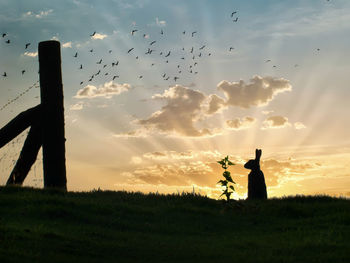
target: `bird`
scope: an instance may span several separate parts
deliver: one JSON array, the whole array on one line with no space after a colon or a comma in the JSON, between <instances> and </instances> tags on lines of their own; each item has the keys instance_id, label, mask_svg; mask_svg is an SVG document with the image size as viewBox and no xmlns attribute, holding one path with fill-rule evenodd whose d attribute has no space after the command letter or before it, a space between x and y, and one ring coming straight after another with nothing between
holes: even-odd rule
<instances>
[{"instance_id":1,"label":"bird","mask_svg":"<svg viewBox=\"0 0 350 263\"><path fill-rule=\"evenodd\" d=\"M164 79L166 75L166 74L165 72L162 76Z\"/></svg>"},{"instance_id":2,"label":"bird","mask_svg":"<svg viewBox=\"0 0 350 263\"><path fill-rule=\"evenodd\" d=\"M135 33L139 30L135 29L131 31L131 35L135 35L133 34Z\"/></svg>"},{"instance_id":3,"label":"bird","mask_svg":"<svg viewBox=\"0 0 350 263\"><path fill-rule=\"evenodd\" d=\"M156 64L152 63L151 66L154 66Z\"/></svg>"},{"instance_id":4,"label":"bird","mask_svg":"<svg viewBox=\"0 0 350 263\"><path fill-rule=\"evenodd\" d=\"M5 77L7 77L7 73L5 71L2 76Z\"/></svg>"},{"instance_id":5,"label":"bird","mask_svg":"<svg viewBox=\"0 0 350 263\"><path fill-rule=\"evenodd\" d=\"M120 78L118 77L120 76L116 75L112 77L114 78L111 80L115 80L115 78Z\"/></svg>"},{"instance_id":6,"label":"bird","mask_svg":"<svg viewBox=\"0 0 350 263\"><path fill-rule=\"evenodd\" d=\"M4 38L7 34L6 33L2 33L2 37Z\"/></svg>"},{"instance_id":7,"label":"bird","mask_svg":"<svg viewBox=\"0 0 350 263\"><path fill-rule=\"evenodd\" d=\"M128 50L127 53L129 53L135 48L132 48Z\"/></svg>"},{"instance_id":8,"label":"bird","mask_svg":"<svg viewBox=\"0 0 350 263\"><path fill-rule=\"evenodd\" d=\"M108 73L109 72L105 73L105 76L109 75L108 74Z\"/></svg>"},{"instance_id":9,"label":"bird","mask_svg":"<svg viewBox=\"0 0 350 263\"><path fill-rule=\"evenodd\" d=\"M102 63L102 59L99 59L101 60L95 63L97 64L101 64Z\"/></svg>"},{"instance_id":10,"label":"bird","mask_svg":"<svg viewBox=\"0 0 350 263\"><path fill-rule=\"evenodd\" d=\"M25 73L25 70L23 70L21 71L22 75Z\"/></svg>"},{"instance_id":11,"label":"bird","mask_svg":"<svg viewBox=\"0 0 350 263\"><path fill-rule=\"evenodd\" d=\"M170 50L167 55L164 57L169 57L171 52Z\"/></svg>"},{"instance_id":12,"label":"bird","mask_svg":"<svg viewBox=\"0 0 350 263\"><path fill-rule=\"evenodd\" d=\"M175 76L174 79L175 83L177 80L178 79L180 78Z\"/></svg>"},{"instance_id":13,"label":"bird","mask_svg":"<svg viewBox=\"0 0 350 263\"><path fill-rule=\"evenodd\" d=\"M169 80L170 77L168 77L164 80Z\"/></svg>"},{"instance_id":14,"label":"bird","mask_svg":"<svg viewBox=\"0 0 350 263\"><path fill-rule=\"evenodd\" d=\"M140 57L136 56L136 60L137 59Z\"/></svg>"},{"instance_id":15,"label":"bird","mask_svg":"<svg viewBox=\"0 0 350 263\"><path fill-rule=\"evenodd\" d=\"M271 60L269 59L264 62L266 63L271 62Z\"/></svg>"},{"instance_id":16,"label":"bird","mask_svg":"<svg viewBox=\"0 0 350 263\"><path fill-rule=\"evenodd\" d=\"M177 72L179 73L180 75L182 71L181 70Z\"/></svg>"},{"instance_id":17,"label":"bird","mask_svg":"<svg viewBox=\"0 0 350 263\"><path fill-rule=\"evenodd\" d=\"M193 37L195 33L196 35L197 31L193 31L195 32L192 32L191 36L192 34L192 38Z\"/></svg>"},{"instance_id":18,"label":"bird","mask_svg":"<svg viewBox=\"0 0 350 263\"><path fill-rule=\"evenodd\" d=\"M95 36L96 32L95 30L90 36L92 37Z\"/></svg>"},{"instance_id":19,"label":"bird","mask_svg":"<svg viewBox=\"0 0 350 263\"><path fill-rule=\"evenodd\" d=\"M26 50L31 43L26 43L25 46L25 48Z\"/></svg>"},{"instance_id":20,"label":"bird","mask_svg":"<svg viewBox=\"0 0 350 263\"><path fill-rule=\"evenodd\" d=\"M198 57L202 57L200 56L203 54L199 53Z\"/></svg>"},{"instance_id":21,"label":"bird","mask_svg":"<svg viewBox=\"0 0 350 263\"><path fill-rule=\"evenodd\" d=\"M75 57L75 59L78 55L77 51L73 57Z\"/></svg>"},{"instance_id":22,"label":"bird","mask_svg":"<svg viewBox=\"0 0 350 263\"><path fill-rule=\"evenodd\" d=\"M182 60L185 60L185 57L181 57Z\"/></svg>"},{"instance_id":23,"label":"bird","mask_svg":"<svg viewBox=\"0 0 350 263\"><path fill-rule=\"evenodd\" d=\"M208 53L208 56L211 56L211 53Z\"/></svg>"},{"instance_id":24,"label":"bird","mask_svg":"<svg viewBox=\"0 0 350 263\"><path fill-rule=\"evenodd\" d=\"M93 49L91 49L88 51L92 53L93 51Z\"/></svg>"},{"instance_id":25,"label":"bird","mask_svg":"<svg viewBox=\"0 0 350 263\"><path fill-rule=\"evenodd\" d=\"M273 64L273 68L276 68L278 66L274 65Z\"/></svg>"},{"instance_id":26,"label":"bird","mask_svg":"<svg viewBox=\"0 0 350 263\"><path fill-rule=\"evenodd\" d=\"M143 78L142 74L141 76L140 74L139 79Z\"/></svg>"},{"instance_id":27,"label":"bird","mask_svg":"<svg viewBox=\"0 0 350 263\"><path fill-rule=\"evenodd\" d=\"M112 53L112 50L109 50L109 53Z\"/></svg>"},{"instance_id":28,"label":"bird","mask_svg":"<svg viewBox=\"0 0 350 263\"><path fill-rule=\"evenodd\" d=\"M295 63L294 67L298 67L300 65L296 64Z\"/></svg>"},{"instance_id":29,"label":"bird","mask_svg":"<svg viewBox=\"0 0 350 263\"><path fill-rule=\"evenodd\" d=\"M192 46L190 53L193 53L193 49L194 50Z\"/></svg>"},{"instance_id":30,"label":"bird","mask_svg":"<svg viewBox=\"0 0 350 263\"><path fill-rule=\"evenodd\" d=\"M7 44L10 44L10 40L8 39L9 40L5 41Z\"/></svg>"},{"instance_id":31,"label":"bird","mask_svg":"<svg viewBox=\"0 0 350 263\"><path fill-rule=\"evenodd\" d=\"M203 45L203 46L199 48L201 50L205 48L205 45Z\"/></svg>"},{"instance_id":32,"label":"bird","mask_svg":"<svg viewBox=\"0 0 350 263\"><path fill-rule=\"evenodd\" d=\"M107 67L107 64L106 64L102 66L104 67L103 68Z\"/></svg>"},{"instance_id":33,"label":"bird","mask_svg":"<svg viewBox=\"0 0 350 263\"><path fill-rule=\"evenodd\" d=\"M317 48L317 51L320 51L320 48Z\"/></svg>"},{"instance_id":34,"label":"bird","mask_svg":"<svg viewBox=\"0 0 350 263\"><path fill-rule=\"evenodd\" d=\"M155 41L153 41L149 44L152 45L157 42Z\"/></svg>"},{"instance_id":35,"label":"bird","mask_svg":"<svg viewBox=\"0 0 350 263\"><path fill-rule=\"evenodd\" d=\"M229 49L230 53L234 48L232 47L230 47Z\"/></svg>"},{"instance_id":36,"label":"bird","mask_svg":"<svg viewBox=\"0 0 350 263\"><path fill-rule=\"evenodd\" d=\"M180 68L180 65L177 65L177 68Z\"/></svg>"},{"instance_id":37,"label":"bird","mask_svg":"<svg viewBox=\"0 0 350 263\"><path fill-rule=\"evenodd\" d=\"M160 34L163 35L164 33L162 29L161 30Z\"/></svg>"},{"instance_id":38,"label":"bird","mask_svg":"<svg viewBox=\"0 0 350 263\"><path fill-rule=\"evenodd\" d=\"M85 82L81 81L80 84L81 85Z\"/></svg>"},{"instance_id":39,"label":"bird","mask_svg":"<svg viewBox=\"0 0 350 263\"><path fill-rule=\"evenodd\" d=\"M161 51L159 55L162 55L164 53L162 52Z\"/></svg>"},{"instance_id":40,"label":"bird","mask_svg":"<svg viewBox=\"0 0 350 263\"><path fill-rule=\"evenodd\" d=\"M199 63L195 62L194 65L195 66Z\"/></svg>"},{"instance_id":41,"label":"bird","mask_svg":"<svg viewBox=\"0 0 350 263\"><path fill-rule=\"evenodd\" d=\"M238 17L235 17L237 18L233 20L233 22L237 22L238 21Z\"/></svg>"},{"instance_id":42,"label":"bird","mask_svg":"<svg viewBox=\"0 0 350 263\"><path fill-rule=\"evenodd\" d=\"M186 31L184 31L181 33L185 35Z\"/></svg>"},{"instance_id":43,"label":"bird","mask_svg":"<svg viewBox=\"0 0 350 263\"><path fill-rule=\"evenodd\" d=\"M166 60L166 64L167 63L170 61Z\"/></svg>"},{"instance_id":44,"label":"bird","mask_svg":"<svg viewBox=\"0 0 350 263\"><path fill-rule=\"evenodd\" d=\"M231 13L231 17L233 17L233 15L237 13L237 11L235 11Z\"/></svg>"}]
</instances>

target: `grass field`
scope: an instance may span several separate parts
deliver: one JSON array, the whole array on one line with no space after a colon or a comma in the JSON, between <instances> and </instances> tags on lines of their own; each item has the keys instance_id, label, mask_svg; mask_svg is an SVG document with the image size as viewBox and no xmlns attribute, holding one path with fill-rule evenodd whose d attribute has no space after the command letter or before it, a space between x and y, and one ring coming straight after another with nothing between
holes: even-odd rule
<instances>
[{"instance_id":1,"label":"grass field","mask_svg":"<svg viewBox=\"0 0 350 263\"><path fill-rule=\"evenodd\" d=\"M270 200L263 202L253 202L241 201L228 205L222 202L192 194L176 195L164 195L103 191L97 191L82 193L36 190L25 188L8 188L0 187L0 262L185 262L346 262L350 262L350 200L322 197L296 197Z\"/></svg>"}]
</instances>

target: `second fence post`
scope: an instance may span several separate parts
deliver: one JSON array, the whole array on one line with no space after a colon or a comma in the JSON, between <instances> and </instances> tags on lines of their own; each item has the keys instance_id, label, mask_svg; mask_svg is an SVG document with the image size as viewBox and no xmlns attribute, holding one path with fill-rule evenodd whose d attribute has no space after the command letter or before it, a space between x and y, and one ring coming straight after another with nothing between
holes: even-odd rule
<instances>
[{"instance_id":1,"label":"second fence post","mask_svg":"<svg viewBox=\"0 0 350 263\"><path fill-rule=\"evenodd\" d=\"M39 59L40 89L41 94L42 114L41 119L42 127L43 151L44 187L46 188L50 187L59 188L66 190L66 186L67 182L66 177L65 154L65 141L64 118L63 90L61 68L61 62L60 43L57 41L45 41L39 43L38 53Z\"/></svg>"}]
</instances>

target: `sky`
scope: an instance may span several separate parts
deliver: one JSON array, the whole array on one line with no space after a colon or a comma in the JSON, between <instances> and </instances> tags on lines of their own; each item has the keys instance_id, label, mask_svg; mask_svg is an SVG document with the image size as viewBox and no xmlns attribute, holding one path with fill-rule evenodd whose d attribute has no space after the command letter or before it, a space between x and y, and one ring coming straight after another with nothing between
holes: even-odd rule
<instances>
[{"instance_id":1,"label":"sky","mask_svg":"<svg viewBox=\"0 0 350 263\"><path fill-rule=\"evenodd\" d=\"M0 0L0 121L1 127L21 112L40 103L38 80L38 43L47 40L60 40L64 91L67 175L68 189L72 191L86 191L97 189L168 193L195 192L217 199L222 189L216 183L221 179L222 167L216 162L228 155L235 165L229 169L236 184L235 198L246 198L249 171L242 166L254 156L256 148L262 149L261 168L264 173L269 197L304 194L324 194L336 196L350 196L350 128L348 103L350 92L348 75L350 71L350 2L346 0L277 1L209 0L178 1L138 0L132 1L118 0L88 1L76 0L49 1L21 0ZM0 184L5 184L25 139L27 131L0 150ZM24 183L29 186L42 187L42 153Z\"/></svg>"}]
</instances>

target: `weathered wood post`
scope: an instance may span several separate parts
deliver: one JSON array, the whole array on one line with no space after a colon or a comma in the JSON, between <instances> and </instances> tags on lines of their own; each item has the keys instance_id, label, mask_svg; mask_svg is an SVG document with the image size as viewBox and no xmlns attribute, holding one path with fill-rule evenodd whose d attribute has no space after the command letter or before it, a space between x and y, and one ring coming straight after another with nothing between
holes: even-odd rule
<instances>
[{"instance_id":1,"label":"weathered wood post","mask_svg":"<svg viewBox=\"0 0 350 263\"><path fill-rule=\"evenodd\" d=\"M66 190L66 177L65 154L65 142L64 119L63 90L61 70L61 64L60 43L57 41L45 41L39 43L38 51L39 59L40 85L42 112L41 117L42 128L43 156L44 186L45 188L50 187L60 188Z\"/></svg>"}]
</instances>

